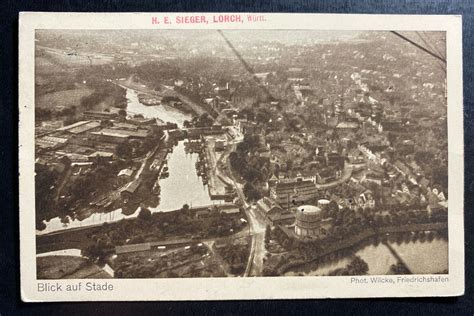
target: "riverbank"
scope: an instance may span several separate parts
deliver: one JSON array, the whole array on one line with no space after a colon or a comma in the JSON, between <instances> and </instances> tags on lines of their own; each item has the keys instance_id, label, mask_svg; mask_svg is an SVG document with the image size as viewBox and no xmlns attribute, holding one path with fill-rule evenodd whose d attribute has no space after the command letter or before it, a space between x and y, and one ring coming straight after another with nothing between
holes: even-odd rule
<instances>
[{"instance_id":1,"label":"riverbank","mask_svg":"<svg viewBox=\"0 0 474 316\"><path fill-rule=\"evenodd\" d=\"M64 249L85 249L96 244L100 238L110 250L116 245L164 241L171 239L186 238L197 238L201 239L215 237L229 236L242 230L245 226L240 219L246 216L240 213L226 214L226 205L213 207L207 206L190 209L178 209L168 212L162 212L152 213L149 218L143 219L138 217L125 219L112 223L108 223L91 227L80 228L36 236L36 254Z\"/></svg>"},{"instance_id":2,"label":"riverbank","mask_svg":"<svg viewBox=\"0 0 474 316\"><path fill-rule=\"evenodd\" d=\"M377 238L382 239L387 238L387 235L417 232L434 231L445 231L449 227L445 221L440 223L412 224L397 226L390 226L379 228L369 228L350 238L339 242L333 242L328 246L320 249L316 252L306 258L297 258L290 262L278 264L272 268L278 270L277 274L282 275L291 270L294 269L300 268L308 264L322 262L337 258L337 253L343 253L347 250L350 250L366 242L371 239Z\"/></svg>"}]
</instances>

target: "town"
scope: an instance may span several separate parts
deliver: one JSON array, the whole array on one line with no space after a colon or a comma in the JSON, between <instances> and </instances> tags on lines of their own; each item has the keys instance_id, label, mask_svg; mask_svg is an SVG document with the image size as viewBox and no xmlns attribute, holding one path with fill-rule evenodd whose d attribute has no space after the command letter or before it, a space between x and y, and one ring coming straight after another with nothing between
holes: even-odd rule
<instances>
[{"instance_id":1,"label":"town","mask_svg":"<svg viewBox=\"0 0 474 316\"><path fill-rule=\"evenodd\" d=\"M228 277L247 276L361 275L447 273L448 170L446 79L445 67L424 52L388 32L257 31L249 38L247 31L154 31L156 35L138 31L83 32L59 31L37 31L36 46L35 164L37 273L39 279L78 278ZM418 36L442 51L445 46L444 32L425 32ZM77 38L86 36L87 44L76 46Z\"/></svg>"}]
</instances>

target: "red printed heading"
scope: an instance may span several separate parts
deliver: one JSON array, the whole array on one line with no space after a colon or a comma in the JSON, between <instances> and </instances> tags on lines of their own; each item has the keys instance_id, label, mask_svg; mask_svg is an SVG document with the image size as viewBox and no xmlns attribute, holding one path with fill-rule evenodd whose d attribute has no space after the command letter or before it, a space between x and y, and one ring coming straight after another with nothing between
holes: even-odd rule
<instances>
[{"instance_id":1,"label":"red printed heading","mask_svg":"<svg viewBox=\"0 0 474 316\"><path fill-rule=\"evenodd\" d=\"M159 17L155 16L151 17L151 24L156 25L186 24L199 24L234 23L246 23L265 22L267 18L263 15L255 14L218 14L210 16L200 15L193 14L193 15L164 16Z\"/></svg>"}]
</instances>

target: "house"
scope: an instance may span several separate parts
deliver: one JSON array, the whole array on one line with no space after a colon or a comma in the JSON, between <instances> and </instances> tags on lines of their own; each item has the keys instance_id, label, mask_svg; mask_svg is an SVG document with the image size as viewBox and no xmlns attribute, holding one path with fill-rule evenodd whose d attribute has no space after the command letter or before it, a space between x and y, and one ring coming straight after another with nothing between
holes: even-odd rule
<instances>
[{"instance_id":1,"label":"house","mask_svg":"<svg viewBox=\"0 0 474 316\"><path fill-rule=\"evenodd\" d=\"M352 132L357 131L358 128L359 130L359 124L356 122L350 122L346 121L344 122L340 122L335 126L336 130L347 132Z\"/></svg>"},{"instance_id":2,"label":"house","mask_svg":"<svg viewBox=\"0 0 474 316\"><path fill-rule=\"evenodd\" d=\"M365 162L363 153L357 148L353 148L355 149L350 150L348 154L348 158L350 163L353 164L360 164Z\"/></svg>"},{"instance_id":3,"label":"house","mask_svg":"<svg viewBox=\"0 0 474 316\"><path fill-rule=\"evenodd\" d=\"M273 200L267 197L264 197L256 203L257 209L257 210L263 217L267 217L268 215L280 213L282 212L282 208Z\"/></svg>"},{"instance_id":4,"label":"house","mask_svg":"<svg viewBox=\"0 0 474 316\"><path fill-rule=\"evenodd\" d=\"M128 200L133 197L133 196L137 191L141 184L141 182L140 178L129 183L126 188L121 191L121 197L124 199Z\"/></svg>"},{"instance_id":5,"label":"house","mask_svg":"<svg viewBox=\"0 0 474 316\"><path fill-rule=\"evenodd\" d=\"M276 226L277 225L290 225L294 223L295 221L295 216L293 213L289 212L281 212L283 213L269 214L268 218L272 224L272 225Z\"/></svg>"},{"instance_id":6,"label":"house","mask_svg":"<svg viewBox=\"0 0 474 316\"><path fill-rule=\"evenodd\" d=\"M397 160L394 165L395 169L403 175L406 176L411 175L411 172L408 166L407 166L402 162L399 160Z\"/></svg>"},{"instance_id":7,"label":"house","mask_svg":"<svg viewBox=\"0 0 474 316\"><path fill-rule=\"evenodd\" d=\"M324 184L329 183L335 181L340 178L342 174L340 169L339 169L335 167L328 167L321 169L316 175L316 182L319 184Z\"/></svg>"},{"instance_id":8,"label":"house","mask_svg":"<svg viewBox=\"0 0 474 316\"><path fill-rule=\"evenodd\" d=\"M124 177L128 178L132 176L133 172L134 171L130 168L126 168L128 169L124 169L120 170L120 171L117 176L120 177Z\"/></svg>"},{"instance_id":9,"label":"house","mask_svg":"<svg viewBox=\"0 0 474 316\"><path fill-rule=\"evenodd\" d=\"M242 122L239 127L240 132L245 135L250 134L254 134L260 132L260 129L255 122Z\"/></svg>"},{"instance_id":10,"label":"house","mask_svg":"<svg viewBox=\"0 0 474 316\"><path fill-rule=\"evenodd\" d=\"M370 172L372 173L366 173L365 180L366 182L370 182L375 183L379 185L382 185L382 182L384 178L382 175Z\"/></svg>"}]
</instances>

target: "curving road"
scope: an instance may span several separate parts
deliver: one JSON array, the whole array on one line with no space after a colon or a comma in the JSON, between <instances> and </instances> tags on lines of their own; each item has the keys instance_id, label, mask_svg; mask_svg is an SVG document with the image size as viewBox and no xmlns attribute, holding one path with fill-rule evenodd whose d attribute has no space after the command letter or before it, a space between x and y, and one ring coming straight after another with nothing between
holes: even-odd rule
<instances>
[{"instance_id":1,"label":"curving road","mask_svg":"<svg viewBox=\"0 0 474 316\"><path fill-rule=\"evenodd\" d=\"M266 252L264 238L266 224L260 221L259 217L256 216L254 208L247 203L243 190L243 185L237 182L232 172L232 171L229 159L227 159L229 154L236 149L236 145L243 139L238 138L232 143L232 147L221 157L225 157L228 174L235 188L239 198L242 202L249 222L249 233L252 237L251 247L248 261L244 276L261 276L263 268L263 259Z\"/></svg>"}]
</instances>

